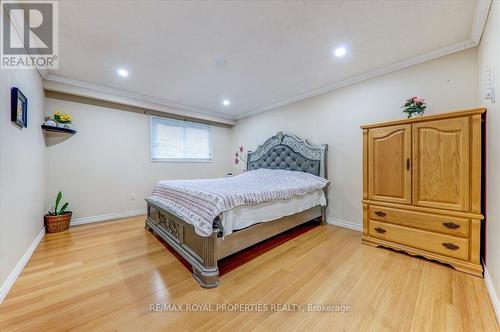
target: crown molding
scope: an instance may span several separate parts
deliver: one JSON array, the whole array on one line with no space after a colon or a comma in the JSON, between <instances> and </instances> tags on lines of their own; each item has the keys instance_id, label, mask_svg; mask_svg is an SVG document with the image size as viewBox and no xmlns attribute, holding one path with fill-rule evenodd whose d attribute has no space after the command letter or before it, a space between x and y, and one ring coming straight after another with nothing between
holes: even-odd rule
<instances>
[{"instance_id":1,"label":"crown molding","mask_svg":"<svg viewBox=\"0 0 500 332\"><path fill-rule=\"evenodd\" d=\"M477 0L476 5L473 21L470 33L470 40L474 41L478 46L485 27L488 15L489 9L491 5L491 0Z\"/></svg>"},{"instance_id":2,"label":"crown molding","mask_svg":"<svg viewBox=\"0 0 500 332\"><path fill-rule=\"evenodd\" d=\"M390 73L444 56L478 46L485 26L489 10L491 4L491 0L477 0L473 21L469 36L467 40L450 45L413 57L370 71L360 74L339 82L314 90L305 93L264 107L242 113L236 116L237 120L285 106L296 102L322 94L367 80L372 78Z\"/></svg>"},{"instance_id":3,"label":"crown molding","mask_svg":"<svg viewBox=\"0 0 500 332\"><path fill-rule=\"evenodd\" d=\"M159 98L144 95L124 90L93 84L48 73L43 80L43 90L61 93L103 101L126 105L181 116L230 125L235 125L235 120L233 116L213 111L179 103Z\"/></svg>"},{"instance_id":4,"label":"crown molding","mask_svg":"<svg viewBox=\"0 0 500 332\"><path fill-rule=\"evenodd\" d=\"M468 40L454 44L432 51L427 53L410 58L370 71L357 75L347 79L306 93L274 104L240 114L236 118L237 120L285 106L296 102L348 86L373 78L393 72L409 67L460 51L477 46L475 42L471 40Z\"/></svg>"},{"instance_id":5,"label":"crown molding","mask_svg":"<svg viewBox=\"0 0 500 332\"><path fill-rule=\"evenodd\" d=\"M44 70L39 70L44 82L44 90L63 93L105 101L143 108L166 113L220 123L233 126L237 120L285 106L296 102L329 92L373 78L393 72L457 52L475 47L479 44L486 22L492 0L477 0L473 21L468 39L464 41L447 46L413 57L378 68L323 87L315 90L310 91L276 103L235 115L231 115L163 99L99 85L89 83L51 74Z\"/></svg>"},{"instance_id":6,"label":"crown molding","mask_svg":"<svg viewBox=\"0 0 500 332\"><path fill-rule=\"evenodd\" d=\"M69 94L82 97L128 105L176 115L230 125L235 125L234 116L179 103L163 99L130 92L125 90L117 89L89 83L52 74L46 69L35 64L36 69L43 81L44 90ZM15 32L19 35L21 23L9 16L9 20L12 22ZM24 45L27 52L31 55L28 48Z\"/></svg>"}]
</instances>

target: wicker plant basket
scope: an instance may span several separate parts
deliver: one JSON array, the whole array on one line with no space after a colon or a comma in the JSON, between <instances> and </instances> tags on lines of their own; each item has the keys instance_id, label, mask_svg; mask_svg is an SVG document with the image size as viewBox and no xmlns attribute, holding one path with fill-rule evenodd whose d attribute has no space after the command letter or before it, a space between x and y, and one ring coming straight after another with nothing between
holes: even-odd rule
<instances>
[{"instance_id":1,"label":"wicker plant basket","mask_svg":"<svg viewBox=\"0 0 500 332\"><path fill-rule=\"evenodd\" d=\"M64 214L60 215L50 215L48 214L44 216L45 224L47 233L55 233L62 232L68 230L72 215L72 212L65 212Z\"/></svg>"}]
</instances>

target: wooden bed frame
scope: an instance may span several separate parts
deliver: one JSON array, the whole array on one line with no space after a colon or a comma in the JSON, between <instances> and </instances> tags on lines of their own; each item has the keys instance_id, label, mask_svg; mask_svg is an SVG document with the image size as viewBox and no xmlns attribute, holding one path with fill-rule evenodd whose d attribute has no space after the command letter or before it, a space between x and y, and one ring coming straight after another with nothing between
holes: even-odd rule
<instances>
[{"instance_id":1,"label":"wooden bed frame","mask_svg":"<svg viewBox=\"0 0 500 332\"><path fill-rule=\"evenodd\" d=\"M223 230L218 216L215 221L212 235L205 237L196 234L193 226L179 217L175 213L153 201L147 199L147 218L145 224L146 229L158 235L192 265L194 278L199 282L202 287L209 288L218 287L219 281L218 260L237 252L308 221L319 218L321 224L326 225L325 213L326 207L317 206L304 211L268 222L256 224L223 237ZM257 148L256 152L248 152L247 161L247 170L252 170L260 168L283 169L306 172L326 178L327 172L327 144L313 146L293 135L279 132ZM328 188L325 188L325 196Z\"/></svg>"}]
</instances>

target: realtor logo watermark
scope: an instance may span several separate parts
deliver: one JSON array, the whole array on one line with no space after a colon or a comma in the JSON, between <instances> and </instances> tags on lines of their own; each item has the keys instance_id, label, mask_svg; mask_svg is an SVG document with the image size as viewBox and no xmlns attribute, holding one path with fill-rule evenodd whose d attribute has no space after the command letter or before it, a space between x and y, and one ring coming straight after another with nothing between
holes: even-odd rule
<instances>
[{"instance_id":1,"label":"realtor logo watermark","mask_svg":"<svg viewBox=\"0 0 500 332\"><path fill-rule=\"evenodd\" d=\"M1 58L0 67L3 69L58 69L58 1L18 1L6 0L1 2Z\"/></svg>"}]
</instances>

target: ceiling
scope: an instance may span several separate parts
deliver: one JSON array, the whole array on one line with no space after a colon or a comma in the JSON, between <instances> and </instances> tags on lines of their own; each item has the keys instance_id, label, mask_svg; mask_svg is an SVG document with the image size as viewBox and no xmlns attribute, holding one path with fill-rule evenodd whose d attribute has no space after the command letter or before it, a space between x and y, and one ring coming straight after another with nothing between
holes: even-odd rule
<instances>
[{"instance_id":1,"label":"ceiling","mask_svg":"<svg viewBox=\"0 0 500 332\"><path fill-rule=\"evenodd\" d=\"M59 70L49 70L48 80L69 79L114 89L178 107L233 118L237 118L333 89L364 78L472 46L471 34L478 35L476 1L332 1L328 2L296 1L119 1L61 1L59 7ZM332 53L337 46L344 46L347 50L346 56L337 59ZM129 77L123 79L116 74L119 67L129 70ZM232 103L227 107L222 104L225 98ZM226 64L217 64L222 58Z\"/></svg>"}]
</instances>

